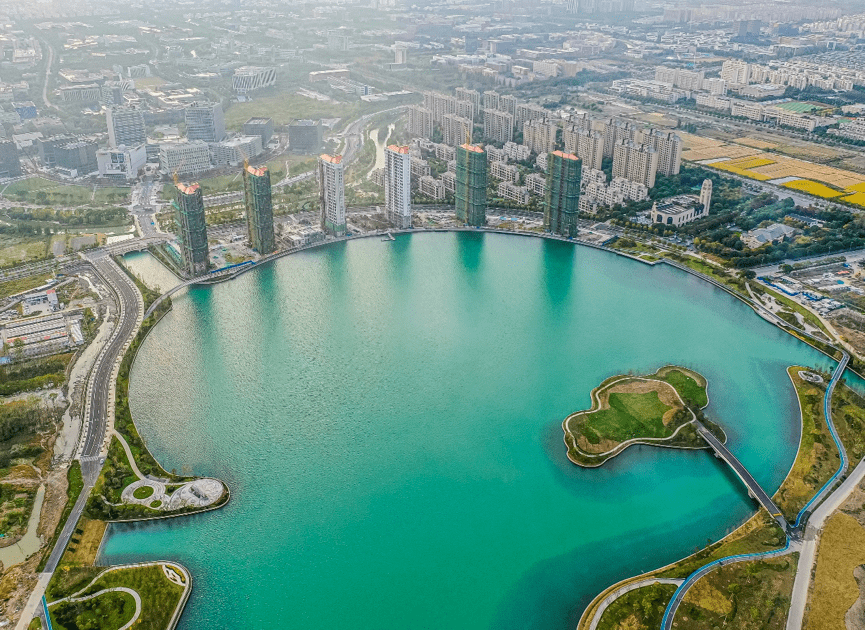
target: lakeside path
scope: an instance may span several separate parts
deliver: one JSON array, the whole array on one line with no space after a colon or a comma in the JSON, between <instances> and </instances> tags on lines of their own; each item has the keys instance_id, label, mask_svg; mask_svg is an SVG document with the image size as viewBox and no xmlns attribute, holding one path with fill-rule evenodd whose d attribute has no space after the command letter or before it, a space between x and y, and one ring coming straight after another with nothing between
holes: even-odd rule
<instances>
[{"instance_id":1,"label":"lakeside path","mask_svg":"<svg viewBox=\"0 0 865 630\"><path fill-rule=\"evenodd\" d=\"M362 238L379 237L388 232L396 234L405 233L458 232L493 233L521 236L527 236L552 240L567 241L629 258L651 266L658 264L669 264L691 275L697 276L749 305L759 316L790 334L793 334L830 358L834 358L825 348L825 342L782 321L748 296L743 295L711 276L694 270L684 264L665 258L655 261L648 261L636 256L593 242L569 239L549 234L490 228L472 228L451 227L444 228L397 230L387 230L329 240L280 252L242 268L231 274L218 278L204 276L187 281L159 298L153 305L147 314L154 310L158 302L183 287L195 284L209 284L224 280L232 279L263 264L291 254L326 246L338 242Z\"/></svg>"}]
</instances>

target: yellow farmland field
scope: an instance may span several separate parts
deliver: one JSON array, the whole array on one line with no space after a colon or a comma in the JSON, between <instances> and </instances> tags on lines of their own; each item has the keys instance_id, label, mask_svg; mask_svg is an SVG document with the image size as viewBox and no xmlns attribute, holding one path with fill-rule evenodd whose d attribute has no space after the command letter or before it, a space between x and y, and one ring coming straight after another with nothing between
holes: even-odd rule
<instances>
[{"instance_id":1,"label":"yellow farmland field","mask_svg":"<svg viewBox=\"0 0 865 630\"><path fill-rule=\"evenodd\" d=\"M776 163L772 159L757 157L747 157L728 161L728 164L736 166L742 169L749 169Z\"/></svg>"},{"instance_id":2,"label":"yellow farmland field","mask_svg":"<svg viewBox=\"0 0 865 630\"><path fill-rule=\"evenodd\" d=\"M865 193L865 182L848 187L845 189L849 192L858 192Z\"/></svg>"},{"instance_id":3,"label":"yellow farmland field","mask_svg":"<svg viewBox=\"0 0 865 630\"><path fill-rule=\"evenodd\" d=\"M846 196L841 199L843 201L865 207L865 192L857 192L853 194Z\"/></svg>"},{"instance_id":4,"label":"yellow farmland field","mask_svg":"<svg viewBox=\"0 0 865 630\"><path fill-rule=\"evenodd\" d=\"M732 165L728 162L712 163L710 166L742 176L754 179L760 181L765 181L771 178L767 176L757 173L752 170L743 169L735 165Z\"/></svg>"},{"instance_id":5,"label":"yellow farmland field","mask_svg":"<svg viewBox=\"0 0 865 630\"><path fill-rule=\"evenodd\" d=\"M783 183L784 187L801 191L813 195L825 198L838 197L841 193L821 183L802 179Z\"/></svg>"},{"instance_id":6,"label":"yellow farmland field","mask_svg":"<svg viewBox=\"0 0 865 630\"><path fill-rule=\"evenodd\" d=\"M772 149L778 147L777 143L754 137L748 136L736 139L736 143L760 149Z\"/></svg>"}]
</instances>

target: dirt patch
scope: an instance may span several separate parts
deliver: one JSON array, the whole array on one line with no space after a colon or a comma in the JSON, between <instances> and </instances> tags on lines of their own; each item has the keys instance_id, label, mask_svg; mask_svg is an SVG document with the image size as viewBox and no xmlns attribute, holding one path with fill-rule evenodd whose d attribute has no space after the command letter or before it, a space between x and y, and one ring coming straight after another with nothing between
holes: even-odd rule
<instances>
[{"instance_id":1,"label":"dirt patch","mask_svg":"<svg viewBox=\"0 0 865 630\"><path fill-rule=\"evenodd\" d=\"M847 613L860 597L860 587L854 576L854 571L865 562L865 530L859 522L848 514L838 513L829 519L823 532L818 550L817 563L810 600L810 605L804 626L805 630L837 630L845 627L845 617Z\"/></svg>"},{"instance_id":2,"label":"dirt patch","mask_svg":"<svg viewBox=\"0 0 865 630\"><path fill-rule=\"evenodd\" d=\"M662 403L668 406L677 406L681 407L678 396L674 388L668 384L660 381L650 381L634 379L617 383L600 395L602 408L609 408L609 395L614 393L637 394L644 394L654 392L658 393L659 399Z\"/></svg>"},{"instance_id":3,"label":"dirt patch","mask_svg":"<svg viewBox=\"0 0 865 630\"><path fill-rule=\"evenodd\" d=\"M107 522L82 518L72 537L70 544L62 559L61 564L68 565L91 566L95 564L96 557L107 527Z\"/></svg>"},{"instance_id":4,"label":"dirt patch","mask_svg":"<svg viewBox=\"0 0 865 630\"><path fill-rule=\"evenodd\" d=\"M854 571L854 575L859 587L859 597L854 604L848 611L845 616L845 624L847 630L865 630L865 566L859 566Z\"/></svg>"}]
</instances>

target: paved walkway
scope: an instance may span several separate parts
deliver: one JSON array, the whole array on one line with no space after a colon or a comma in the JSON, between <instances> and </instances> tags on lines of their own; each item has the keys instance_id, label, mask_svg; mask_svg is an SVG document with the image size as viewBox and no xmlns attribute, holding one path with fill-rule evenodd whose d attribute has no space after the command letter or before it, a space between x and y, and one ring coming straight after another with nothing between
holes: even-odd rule
<instances>
[{"instance_id":1,"label":"paved walkway","mask_svg":"<svg viewBox=\"0 0 865 630\"><path fill-rule=\"evenodd\" d=\"M648 578L643 580L632 582L619 588L611 593L600 603L590 624L587 630L596 630L605 610L618 598L627 593L640 588L654 584L666 584L679 586L685 579Z\"/></svg>"}]
</instances>

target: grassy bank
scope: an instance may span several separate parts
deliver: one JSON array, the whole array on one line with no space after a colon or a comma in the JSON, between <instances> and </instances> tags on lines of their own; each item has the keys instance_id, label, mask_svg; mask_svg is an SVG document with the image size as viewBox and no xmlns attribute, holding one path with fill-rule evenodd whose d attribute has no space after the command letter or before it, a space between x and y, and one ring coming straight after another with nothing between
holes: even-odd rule
<instances>
[{"instance_id":1,"label":"grassy bank","mask_svg":"<svg viewBox=\"0 0 865 630\"><path fill-rule=\"evenodd\" d=\"M823 402L826 385L808 382L799 377L799 372L810 372L806 367L794 366L786 370L796 390L802 417L801 438L797 456L785 482L775 495L774 500L788 521L795 522L797 514L814 495L832 476L838 469L840 458L823 415Z\"/></svg>"},{"instance_id":2,"label":"grassy bank","mask_svg":"<svg viewBox=\"0 0 865 630\"><path fill-rule=\"evenodd\" d=\"M136 630L165 630L183 596L186 578L182 571L170 563L166 563L166 567L177 575L184 585L176 584L167 578L162 565L134 566L106 570L97 568L63 571L57 571L46 592L47 599L51 602L74 594L78 597L89 595L105 589L123 587L133 590L140 596L142 613L135 625ZM87 606L61 603L50 607L53 627L76 628L75 612L89 616L97 612L104 619L95 625L85 626L89 628L116 628L131 619L135 606L128 607L128 603L133 601L130 595L124 594L129 600L110 599L102 595L86 602Z\"/></svg>"}]
</instances>

